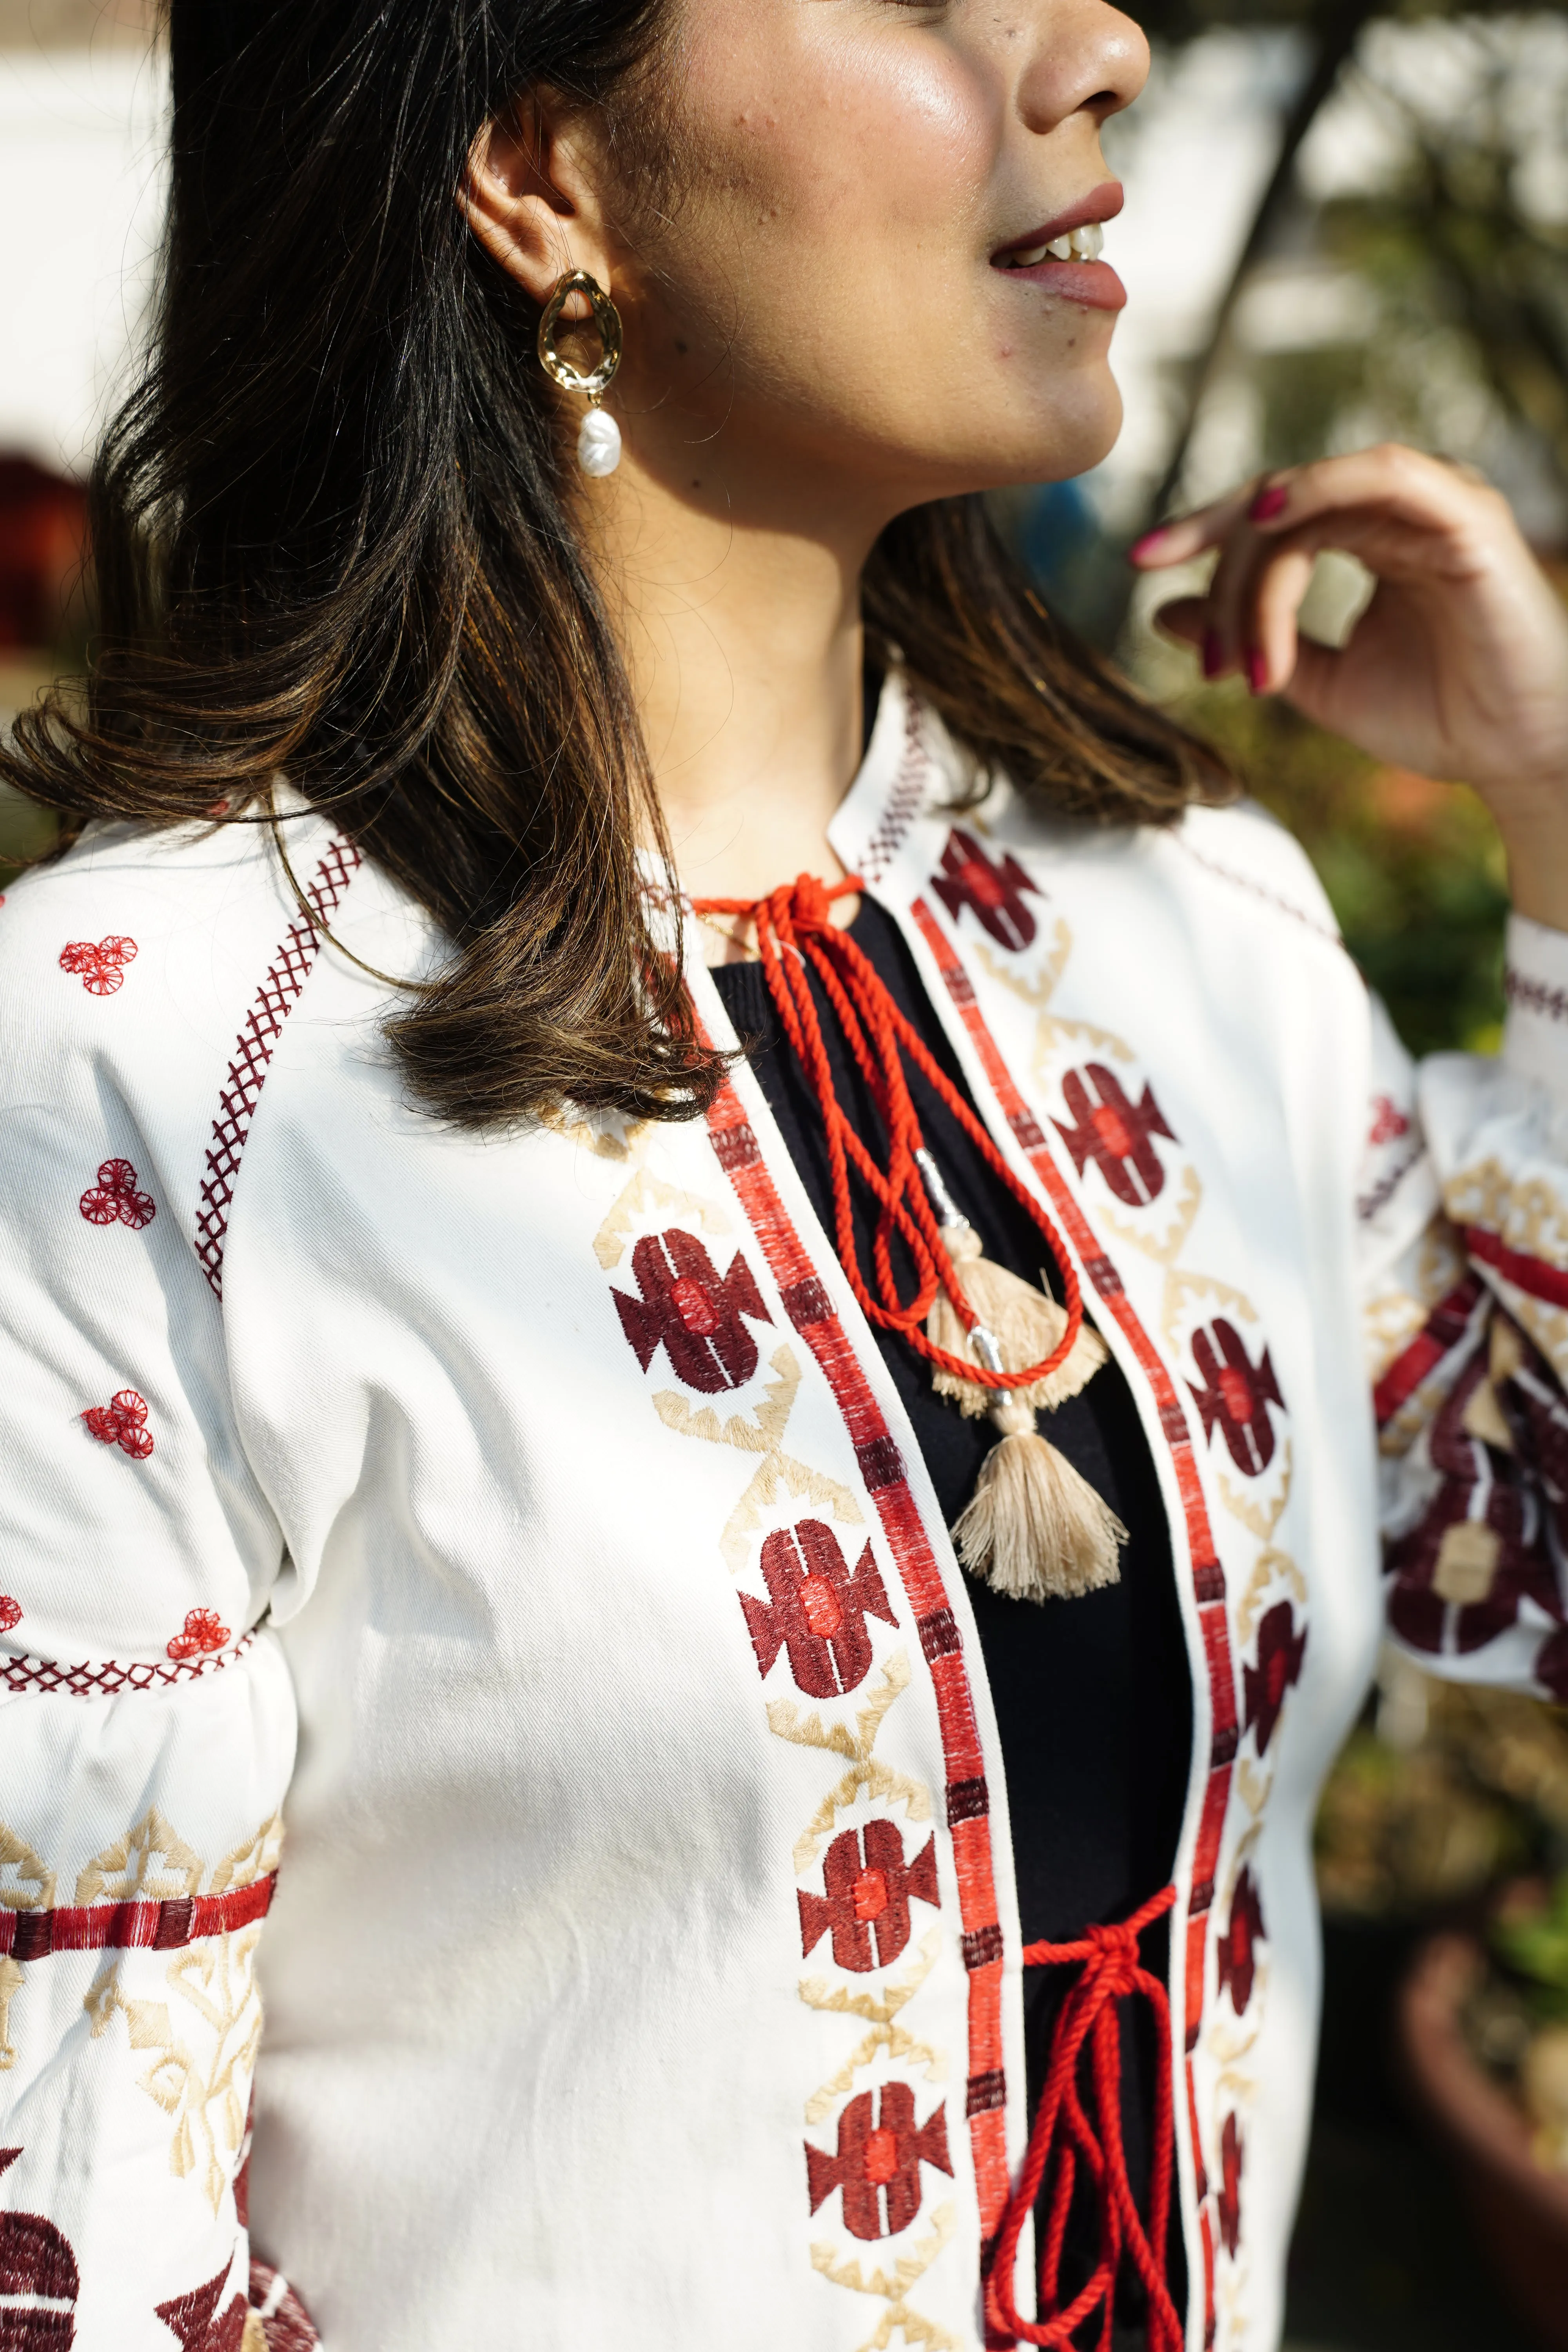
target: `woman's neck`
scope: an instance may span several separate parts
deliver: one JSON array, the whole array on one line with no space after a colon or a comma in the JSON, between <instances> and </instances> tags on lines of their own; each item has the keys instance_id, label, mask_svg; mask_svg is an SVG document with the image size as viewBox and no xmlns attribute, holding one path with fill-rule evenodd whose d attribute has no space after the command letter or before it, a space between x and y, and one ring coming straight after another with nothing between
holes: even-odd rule
<instances>
[{"instance_id":1,"label":"woman's neck","mask_svg":"<svg viewBox=\"0 0 1568 2352\"><path fill-rule=\"evenodd\" d=\"M827 843L827 826L860 762L863 740L863 635L859 614L859 572L870 542L864 533L792 530L773 520L748 525L699 499L683 500L632 464L606 489L588 491L593 555L630 671L665 823L682 886L694 896L757 898L805 870L832 880L843 871Z\"/></svg>"}]
</instances>

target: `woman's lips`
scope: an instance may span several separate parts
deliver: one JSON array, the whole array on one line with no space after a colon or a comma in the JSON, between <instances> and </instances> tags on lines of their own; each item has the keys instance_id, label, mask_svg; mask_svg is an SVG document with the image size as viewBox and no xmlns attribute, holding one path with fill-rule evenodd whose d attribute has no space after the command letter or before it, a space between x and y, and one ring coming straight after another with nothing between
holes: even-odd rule
<instances>
[{"instance_id":1,"label":"woman's lips","mask_svg":"<svg viewBox=\"0 0 1568 2352\"><path fill-rule=\"evenodd\" d=\"M1119 311L1129 299L1123 284L1114 268L1103 260L1060 260L1047 258L1026 268L1010 267L1003 273L1009 281L1037 285L1068 301L1109 311Z\"/></svg>"}]
</instances>

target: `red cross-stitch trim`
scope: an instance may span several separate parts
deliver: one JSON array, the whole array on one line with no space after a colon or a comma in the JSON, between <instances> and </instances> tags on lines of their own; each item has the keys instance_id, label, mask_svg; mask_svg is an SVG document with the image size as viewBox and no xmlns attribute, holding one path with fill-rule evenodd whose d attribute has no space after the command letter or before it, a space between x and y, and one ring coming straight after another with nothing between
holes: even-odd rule
<instances>
[{"instance_id":1,"label":"red cross-stitch trim","mask_svg":"<svg viewBox=\"0 0 1568 2352\"><path fill-rule=\"evenodd\" d=\"M1192 2060L1202 2025L1209 1914L1238 1737L1237 1687L1226 1613L1225 1580L1213 1540L1187 1417L1170 1375L1131 1305L1114 1265L1106 1255L1050 1155L1043 1132L1022 1097L975 1000L972 982L930 906L917 899L910 910L979 1057L1005 1119L1042 1182L1086 1278L1122 1330L1155 1398L1163 1435L1174 1466L1186 1530L1194 1591L1208 1673L1213 1726L1210 1760L1186 1903L1185 2018L1186 2079L1193 2155L1200 2203L1206 2194ZM1205 2306L1212 2327L1215 2289L1212 2238L1205 2228Z\"/></svg>"},{"instance_id":2,"label":"red cross-stitch trim","mask_svg":"<svg viewBox=\"0 0 1568 2352\"><path fill-rule=\"evenodd\" d=\"M1471 1272L1434 1307L1426 1323L1386 1369L1373 1389L1374 1415L1381 1431L1405 1403L1469 1335L1472 1318L1484 1292L1481 1278Z\"/></svg>"},{"instance_id":3,"label":"red cross-stitch trim","mask_svg":"<svg viewBox=\"0 0 1568 2352\"><path fill-rule=\"evenodd\" d=\"M231 1665L254 1644L255 1635L249 1633L226 1651L172 1661L120 1663L112 1660L68 1664L24 1654L0 1656L0 1685L12 1691L57 1692L80 1697L110 1696L127 1691L142 1692L187 1682Z\"/></svg>"},{"instance_id":4,"label":"red cross-stitch trim","mask_svg":"<svg viewBox=\"0 0 1568 2352\"><path fill-rule=\"evenodd\" d=\"M848 1431L918 1627L935 1693L946 1776L946 1810L955 1864L969 1975L969 2126L983 2233L988 2242L1000 2222L1008 2198L1002 2028L1002 1962L984 1761L962 1644L941 1572L904 1471L903 1462L856 1354L784 1208L732 1085L726 1081L709 1112L710 1138L756 1235L792 1318L823 1370Z\"/></svg>"},{"instance_id":5,"label":"red cross-stitch trim","mask_svg":"<svg viewBox=\"0 0 1568 2352\"><path fill-rule=\"evenodd\" d=\"M1468 1256L1491 1267L1505 1280L1530 1296L1560 1308L1568 1307L1568 1271L1507 1245L1498 1236L1479 1227L1468 1224L1461 1232Z\"/></svg>"},{"instance_id":6,"label":"red cross-stitch trim","mask_svg":"<svg viewBox=\"0 0 1568 2352\"><path fill-rule=\"evenodd\" d=\"M214 1294L222 1297L222 1269L229 1211L241 1157L276 1044L319 954L324 932L362 860L358 847L344 835L331 839L304 895L310 912L299 914L280 944L238 1035L212 1129L195 1232L196 1254Z\"/></svg>"},{"instance_id":7,"label":"red cross-stitch trim","mask_svg":"<svg viewBox=\"0 0 1568 2352\"><path fill-rule=\"evenodd\" d=\"M276 1885L277 1872L220 1895L105 1903L37 1910L0 1910L0 1954L25 1963L54 1953L139 1948L173 1949L254 1923L267 1916Z\"/></svg>"}]
</instances>

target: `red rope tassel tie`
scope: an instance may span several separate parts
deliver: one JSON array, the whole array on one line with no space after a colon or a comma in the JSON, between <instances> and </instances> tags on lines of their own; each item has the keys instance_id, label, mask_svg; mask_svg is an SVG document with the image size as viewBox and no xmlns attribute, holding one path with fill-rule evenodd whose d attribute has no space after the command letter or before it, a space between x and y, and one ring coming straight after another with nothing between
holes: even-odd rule
<instances>
[{"instance_id":1,"label":"red rope tassel tie","mask_svg":"<svg viewBox=\"0 0 1568 2352\"><path fill-rule=\"evenodd\" d=\"M1002 2221L987 2287L988 2314L997 2327L1026 2342L1072 2352L1075 2332L1104 2306L1095 2352L1110 2352L1117 2283L1123 2260L1130 2258L1148 2294L1147 2340L1151 2352L1182 2352L1184 2333L1169 2294L1164 2265L1175 2167L1170 2013L1165 1988L1141 1962L1138 1939L1144 1929L1172 1906L1176 1889L1168 1885L1122 1924L1091 1927L1079 1941L1026 1945L1022 1955L1025 1966L1078 1965L1080 1970L1057 2021L1051 2059L1020 2177ZM1121 2043L1118 2000L1141 1993L1153 2009L1159 2029L1148 2232L1139 2216L1128 2176L1121 2124ZM1089 2280L1065 2309L1060 2303L1059 2271L1068 2216L1080 2164L1093 2181L1100 2219L1100 2258ZM1015 2307L1013 2284L1019 2240L1052 2164L1055 2173L1039 2263L1039 2320L1027 2320ZM1079 2090L1084 2059L1092 2087L1092 2118Z\"/></svg>"}]
</instances>

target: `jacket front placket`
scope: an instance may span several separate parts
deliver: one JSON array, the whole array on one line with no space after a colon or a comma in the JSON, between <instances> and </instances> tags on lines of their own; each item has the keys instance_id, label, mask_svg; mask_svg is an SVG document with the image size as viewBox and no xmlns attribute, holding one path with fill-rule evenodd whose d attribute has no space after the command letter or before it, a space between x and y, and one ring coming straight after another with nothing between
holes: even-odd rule
<instances>
[{"instance_id":1,"label":"jacket front placket","mask_svg":"<svg viewBox=\"0 0 1568 2352\"><path fill-rule=\"evenodd\" d=\"M1071 932L1027 847L1002 845L984 821L919 814L947 781L921 749L920 714L912 712L903 778L875 823L863 804L835 843L901 929L995 1142L1047 1205L1073 1259L1088 1311L1121 1364L1138 1406L1164 1496L1193 1681L1194 1759L1176 1864L1169 1989L1181 2046L1173 2054L1182 2203L1194 2301L1188 2341L1242 2340L1247 2316L1241 2179L1267 1980L1254 1858L1272 1779L1271 1735L1305 1647L1306 1584L1279 1540L1291 1480L1285 1409L1253 1311L1237 1284L1188 1265L1186 1249L1203 1186L1161 1113L1156 1089L1131 1050L1104 1029L1066 1017L1054 1001L1071 950ZM1212 1466L1218 1444L1230 1475Z\"/></svg>"}]
</instances>

